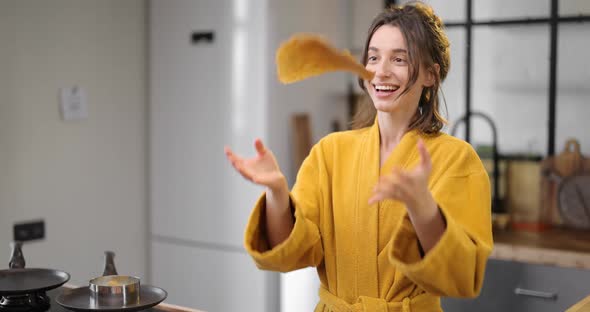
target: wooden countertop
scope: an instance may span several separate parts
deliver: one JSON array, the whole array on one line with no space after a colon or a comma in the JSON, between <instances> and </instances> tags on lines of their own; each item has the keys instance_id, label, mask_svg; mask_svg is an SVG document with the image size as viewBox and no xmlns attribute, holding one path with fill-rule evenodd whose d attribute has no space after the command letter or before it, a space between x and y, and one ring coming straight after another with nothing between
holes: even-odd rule
<instances>
[{"instance_id":1,"label":"wooden countertop","mask_svg":"<svg viewBox=\"0 0 590 312\"><path fill-rule=\"evenodd\" d=\"M566 312L590 312L590 295L566 310Z\"/></svg>"},{"instance_id":2,"label":"wooden countertop","mask_svg":"<svg viewBox=\"0 0 590 312\"><path fill-rule=\"evenodd\" d=\"M161 311L172 312L205 312L203 311L189 308L171 304L169 304L162 302L156 306L157 309Z\"/></svg>"},{"instance_id":3,"label":"wooden countertop","mask_svg":"<svg viewBox=\"0 0 590 312\"><path fill-rule=\"evenodd\" d=\"M590 269L590 231L584 231L557 228L539 232L532 232L505 230L494 230L494 248L490 257L494 259L514 261L537 264L550 265L569 268Z\"/></svg>"}]
</instances>

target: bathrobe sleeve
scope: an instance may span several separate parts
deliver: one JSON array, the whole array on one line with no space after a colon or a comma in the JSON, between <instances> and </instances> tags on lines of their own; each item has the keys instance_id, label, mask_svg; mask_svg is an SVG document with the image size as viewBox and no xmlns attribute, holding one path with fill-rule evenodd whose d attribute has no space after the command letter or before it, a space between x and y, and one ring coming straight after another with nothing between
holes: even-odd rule
<instances>
[{"instance_id":1,"label":"bathrobe sleeve","mask_svg":"<svg viewBox=\"0 0 590 312\"><path fill-rule=\"evenodd\" d=\"M310 266L318 266L324 258L321 236L318 225L320 217L322 191L325 187L325 165L320 143L313 147L309 155L304 161L297 176L296 182L289 195L291 208L294 213L294 227L286 240L269 250L269 244L266 236L265 221L265 193L261 196L255 205L246 227L244 244L247 251L253 258L258 268L268 270L286 272Z\"/></svg>"},{"instance_id":2,"label":"bathrobe sleeve","mask_svg":"<svg viewBox=\"0 0 590 312\"><path fill-rule=\"evenodd\" d=\"M492 250L493 242L491 224L491 197L489 177L475 151L469 148L452 167L465 169L459 170L448 170L449 174L443 174L430 189L446 222L446 229L439 241L423 258L417 247L417 236L407 214L400 221L395 230L389 260L410 279L429 293L442 296L459 297L474 297L478 295L482 287L487 259Z\"/></svg>"}]
</instances>

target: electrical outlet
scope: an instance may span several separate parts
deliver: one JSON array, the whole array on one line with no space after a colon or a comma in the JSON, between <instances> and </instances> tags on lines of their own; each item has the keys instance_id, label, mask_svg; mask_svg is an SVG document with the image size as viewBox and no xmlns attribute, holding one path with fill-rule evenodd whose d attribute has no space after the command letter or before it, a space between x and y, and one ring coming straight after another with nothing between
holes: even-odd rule
<instances>
[{"instance_id":1,"label":"electrical outlet","mask_svg":"<svg viewBox=\"0 0 590 312\"><path fill-rule=\"evenodd\" d=\"M87 119L88 117L88 106L86 98L86 93L84 89L80 87L74 86L76 87L66 87L60 89L60 109L63 120L67 121Z\"/></svg>"},{"instance_id":2,"label":"electrical outlet","mask_svg":"<svg viewBox=\"0 0 590 312\"><path fill-rule=\"evenodd\" d=\"M17 223L15 223L13 229L14 237L14 241L27 241L45 239L45 225L44 220L35 220L37 221L32 221Z\"/></svg>"}]
</instances>

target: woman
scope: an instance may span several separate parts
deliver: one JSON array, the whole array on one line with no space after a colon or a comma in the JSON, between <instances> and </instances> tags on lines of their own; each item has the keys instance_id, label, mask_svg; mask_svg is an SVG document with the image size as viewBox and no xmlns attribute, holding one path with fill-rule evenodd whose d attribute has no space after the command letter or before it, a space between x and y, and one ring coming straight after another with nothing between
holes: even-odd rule
<instances>
[{"instance_id":1,"label":"woman","mask_svg":"<svg viewBox=\"0 0 590 312\"><path fill-rule=\"evenodd\" d=\"M480 159L468 143L440 132L445 120L439 114L438 90L449 69L449 44L440 19L424 4L417 3L391 9L377 16L369 30L362 60L368 70L376 72L372 81L358 81L372 100L372 107L361 108L353 123L360 129L330 134L315 145L301 167L291 193L272 153L258 140L254 143L258 156L248 159L236 155L226 147L226 155L236 170L246 178L268 189L253 209L245 234L245 246L259 268L284 272L310 266L316 267L321 281L320 301L314 311L441 311L439 296L476 297L482 286L486 262L492 246L489 179Z\"/></svg>"}]
</instances>

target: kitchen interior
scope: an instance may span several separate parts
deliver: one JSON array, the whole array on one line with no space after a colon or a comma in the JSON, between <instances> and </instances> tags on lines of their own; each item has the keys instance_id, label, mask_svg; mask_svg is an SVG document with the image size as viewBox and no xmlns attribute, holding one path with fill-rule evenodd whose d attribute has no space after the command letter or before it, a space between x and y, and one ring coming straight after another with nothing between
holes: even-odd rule
<instances>
[{"instance_id":1,"label":"kitchen interior","mask_svg":"<svg viewBox=\"0 0 590 312\"><path fill-rule=\"evenodd\" d=\"M28 268L49 268L69 273L66 286L77 290L103 274L110 260L119 274L139 277L142 284L165 290L166 298L151 311L312 311L318 299L319 282L313 268L282 274L258 270L242 246L243 231L253 204L263 190L243 180L226 161L222 149L227 144L240 154L252 155L254 138L260 138L273 150L291 185L309 146L330 132L346 130L356 103L363 98L352 73L331 73L286 86L277 81L274 53L278 46L296 32L318 33L358 57L371 19L388 4L406 1L360 0L84 0L0 0L0 255L0 270L7 270L18 245ZM586 119L590 116L590 2L582 0L436 0L428 1L443 20L451 43L451 70L442 88L449 122L444 131L471 142L489 171L493 189L494 245L481 295L475 299L443 298L444 311L585 311L590 308L590 128ZM51 311L66 311L53 301L59 290L51 290Z\"/></svg>"}]
</instances>

